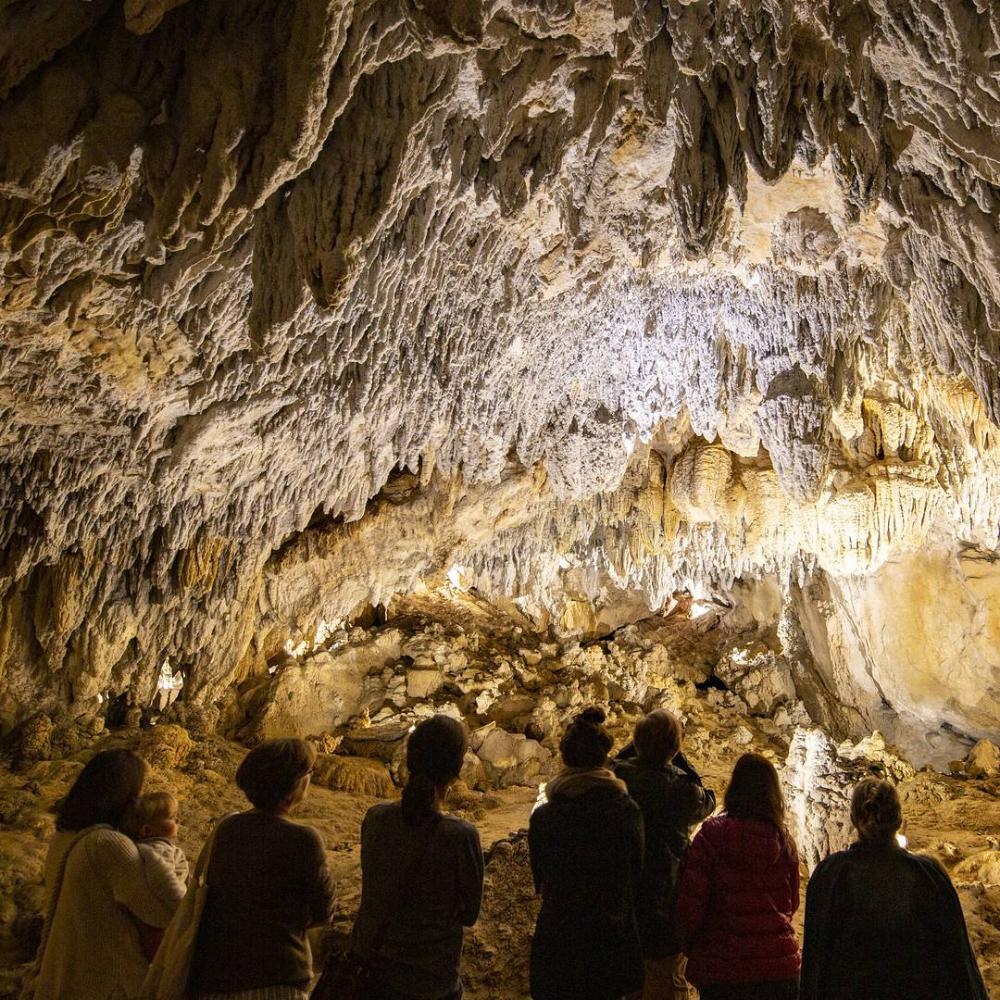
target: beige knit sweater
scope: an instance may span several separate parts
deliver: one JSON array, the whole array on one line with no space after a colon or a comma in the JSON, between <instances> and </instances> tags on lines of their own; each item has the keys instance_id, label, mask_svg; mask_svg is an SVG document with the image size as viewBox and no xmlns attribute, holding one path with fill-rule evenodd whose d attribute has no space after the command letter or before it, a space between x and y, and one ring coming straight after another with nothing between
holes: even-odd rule
<instances>
[{"instance_id":1,"label":"beige knit sweater","mask_svg":"<svg viewBox=\"0 0 1000 1000\"><path fill-rule=\"evenodd\" d=\"M165 899L152 892L135 842L108 826L98 825L85 832L74 844L76 834L68 832L57 833L50 847L45 868L46 893L50 898L65 858L65 872L46 942L35 987L35 1000L130 1000L138 996L147 969L133 917L158 928L166 926L182 894L179 887L175 898Z\"/></svg>"}]
</instances>

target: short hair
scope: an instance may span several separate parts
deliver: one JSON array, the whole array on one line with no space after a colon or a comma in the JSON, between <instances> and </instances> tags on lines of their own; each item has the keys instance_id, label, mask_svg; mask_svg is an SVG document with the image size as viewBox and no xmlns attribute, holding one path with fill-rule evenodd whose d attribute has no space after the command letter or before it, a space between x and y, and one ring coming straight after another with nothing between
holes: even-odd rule
<instances>
[{"instance_id":1,"label":"short hair","mask_svg":"<svg viewBox=\"0 0 1000 1000\"><path fill-rule=\"evenodd\" d=\"M133 837L139 836L143 827L171 817L176 814L178 807L178 802L175 796L168 791L155 791L141 795L130 809L126 818L126 832Z\"/></svg>"},{"instance_id":2,"label":"short hair","mask_svg":"<svg viewBox=\"0 0 1000 1000\"><path fill-rule=\"evenodd\" d=\"M642 761L659 766L671 761L681 749L682 731L680 722L673 714L664 709L657 709L647 714L637 722L634 731L633 740L637 754Z\"/></svg>"},{"instance_id":3,"label":"short hair","mask_svg":"<svg viewBox=\"0 0 1000 1000\"><path fill-rule=\"evenodd\" d=\"M236 783L254 807L264 810L272 810L291 794L299 780L310 772L315 762L316 751L308 742L297 738L285 738L268 740L251 750L240 764L236 774Z\"/></svg>"},{"instance_id":4,"label":"short hair","mask_svg":"<svg viewBox=\"0 0 1000 1000\"><path fill-rule=\"evenodd\" d=\"M902 826L902 809L898 794L894 786L885 780L873 778L865 778L860 781L853 791L851 801L851 821L863 841L890 840Z\"/></svg>"},{"instance_id":5,"label":"short hair","mask_svg":"<svg viewBox=\"0 0 1000 1000\"><path fill-rule=\"evenodd\" d=\"M87 762L58 808L56 828L61 831L78 831L97 824L106 824L119 828L142 791L147 769L145 761L131 750L114 749L99 752Z\"/></svg>"},{"instance_id":6,"label":"short hair","mask_svg":"<svg viewBox=\"0 0 1000 1000\"><path fill-rule=\"evenodd\" d=\"M568 726L560 742L560 753L565 764L570 767L583 768L596 768L605 764L613 743L612 739L603 725L606 718L605 712L599 707L588 707L578 714Z\"/></svg>"}]
</instances>

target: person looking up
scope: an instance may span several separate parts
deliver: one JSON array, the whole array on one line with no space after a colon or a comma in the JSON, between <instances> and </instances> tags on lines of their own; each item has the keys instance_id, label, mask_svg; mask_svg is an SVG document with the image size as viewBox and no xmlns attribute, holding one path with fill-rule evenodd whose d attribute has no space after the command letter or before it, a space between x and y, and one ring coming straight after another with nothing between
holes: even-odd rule
<instances>
[{"instance_id":1,"label":"person looking up","mask_svg":"<svg viewBox=\"0 0 1000 1000\"><path fill-rule=\"evenodd\" d=\"M687 978L697 986L701 1000L794 1000L798 994L799 950L791 919L799 904L799 869L797 848L786 827L784 801L777 772L771 762L762 756L748 752L737 761L725 794L723 813L706 821L687 851L679 883L675 916L679 942L688 959Z\"/></svg>"},{"instance_id":2,"label":"person looking up","mask_svg":"<svg viewBox=\"0 0 1000 1000\"><path fill-rule=\"evenodd\" d=\"M636 723L631 753L627 747L615 760L613 768L642 812L645 833L643 863L637 898L637 914L645 967L643 1000L686 1000L689 994L684 972L685 960L680 950L673 924L673 903L681 862L688 848L691 830L716 808L715 793L704 788L698 774L681 753L682 729L679 720L668 711L660 709L649 713Z\"/></svg>"},{"instance_id":3,"label":"person looking up","mask_svg":"<svg viewBox=\"0 0 1000 1000\"><path fill-rule=\"evenodd\" d=\"M379 803L366 811L361 830L362 897L353 935L353 948L378 975L378 1000L459 1000L463 992L459 971L464 929L477 921L483 893L484 861L477 830L470 823L443 812L446 794L461 772L468 741L463 723L438 714L418 724L408 738L406 750L407 780L400 802Z\"/></svg>"},{"instance_id":4,"label":"person looking up","mask_svg":"<svg viewBox=\"0 0 1000 1000\"><path fill-rule=\"evenodd\" d=\"M902 824L902 809L896 789L888 782L871 778L860 781L851 797L851 821L859 838L849 849L831 855L817 866L807 888L801 988L802 1000L896 1000L905 996L906 1000L986 1000L987 994L968 936L959 899L946 872L936 860L906 851L895 838Z\"/></svg>"},{"instance_id":5,"label":"person looking up","mask_svg":"<svg viewBox=\"0 0 1000 1000\"><path fill-rule=\"evenodd\" d=\"M322 839L315 829L291 821L291 814L307 795L316 751L303 740L293 738L268 740L247 753L236 773L236 782L252 806L249 810L223 818L218 826L206 871L207 897L198 932L188 991L205 1000L221 995L230 1000L262 994L277 1000L305 1000L314 971L306 929L329 921L335 897Z\"/></svg>"},{"instance_id":6,"label":"person looking up","mask_svg":"<svg viewBox=\"0 0 1000 1000\"><path fill-rule=\"evenodd\" d=\"M46 915L33 992L35 1000L133 1000L139 996L149 963L142 950L136 921L157 928L166 927L183 894L183 886L166 884L166 872L156 872L156 878L166 886L160 895L152 890L138 847L119 828L140 796L146 775L146 763L131 750L118 749L99 752L82 769L57 811L56 831L45 863Z\"/></svg>"},{"instance_id":7,"label":"person looking up","mask_svg":"<svg viewBox=\"0 0 1000 1000\"><path fill-rule=\"evenodd\" d=\"M546 787L547 801L534 809L529 826L529 850L534 883L543 900L533 936L530 965L531 996L536 1000L614 1000L641 989L643 979L642 953L635 909L636 892L642 875L643 829L640 809L629 797L625 784L612 773L607 762L613 741L604 727L605 715L600 708L589 708L577 715L567 728L559 745L564 768Z\"/></svg>"}]
</instances>

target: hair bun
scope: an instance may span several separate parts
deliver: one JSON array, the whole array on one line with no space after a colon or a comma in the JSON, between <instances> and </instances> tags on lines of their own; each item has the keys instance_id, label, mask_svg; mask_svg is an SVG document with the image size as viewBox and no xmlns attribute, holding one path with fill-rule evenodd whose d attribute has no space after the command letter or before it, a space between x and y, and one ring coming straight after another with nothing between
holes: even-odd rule
<instances>
[{"instance_id":1,"label":"hair bun","mask_svg":"<svg viewBox=\"0 0 1000 1000\"><path fill-rule=\"evenodd\" d=\"M606 720L606 713L602 708L595 706L591 706L586 708L577 715L575 721L581 723L591 725L597 727L603 725Z\"/></svg>"}]
</instances>

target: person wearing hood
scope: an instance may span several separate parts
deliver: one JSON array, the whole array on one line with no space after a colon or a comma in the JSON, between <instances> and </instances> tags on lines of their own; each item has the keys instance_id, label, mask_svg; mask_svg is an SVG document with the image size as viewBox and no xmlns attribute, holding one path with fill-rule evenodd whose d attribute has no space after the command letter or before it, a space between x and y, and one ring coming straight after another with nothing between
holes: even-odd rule
<instances>
[{"instance_id":1,"label":"person wearing hood","mask_svg":"<svg viewBox=\"0 0 1000 1000\"><path fill-rule=\"evenodd\" d=\"M849 849L831 855L818 866L810 879L806 900L801 993L802 1000L896 1000L899 996L912 1000L987 1000L988 995L969 941L960 902L947 874L935 859L907 852L895 839L902 822L901 805L895 787L884 781L868 777L857 785L852 795L851 819L859 838Z\"/></svg>"},{"instance_id":2,"label":"person wearing hood","mask_svg":"<svg viewBox=\"0 0 1000 1000\"><path fill-rule=\"evenodd\" d=\"M766 758L756 754L745 754L737 762L725 795L723 814L707 820L693 841L685 859L678 890L675 919L680 945L688 957L687 978L698 987L701 1000L794 1000L798 997L799 949L791 919L799 904L799 866L797 848L785 824L785 806L776 769Z\"/></svg>"},{"instance_id":3,"label":"person wearing hood","mask_svg":"<svg viewBox=\"0 0 1000 1000\"><path fill-rule=\"evenodd\" d=\"M636 891L642 871L643 843L642 815L623 784L607 766L612 740L604 727L605 713L598 708L589 708L578 714L565 731L559 748L565 769L546 786L547 801L534 810L529 825L529 851L535 887L543 899L532 942L530 969L531 995L535 1000L614 1000L641 989L643 980L642 954L635 910Z\"/></svg>"},{"instance_id":4,"label":"person wearing hood","mask_svg":"<svg viewBox=\"0 0 1000 1000\"><path fill-rule=\"evenodd\" d=\"M684 972L685 961L676 938L672 911L681 862L688 848L691 830L716 808L715 793L704 788L698 774L681 753L682 729L679 720L669 711L658 709L641 718L635 726L633 743L618 755L613 766L615 774L625 782L630 795L642 812L645 832L643 869L637 895L637 914L645 966L643 1000L686 1000L689 994Z\"/></svg>"}]
</instances>

